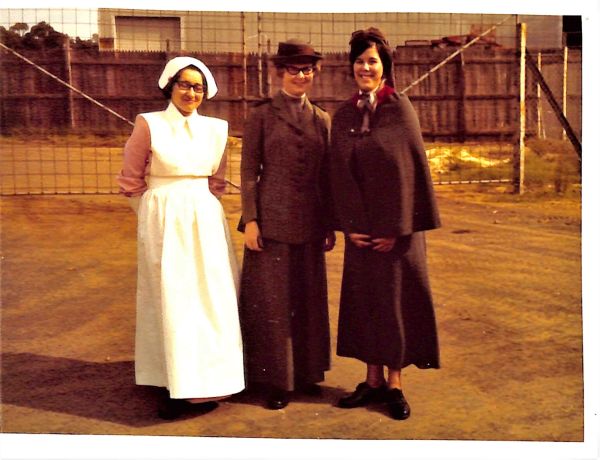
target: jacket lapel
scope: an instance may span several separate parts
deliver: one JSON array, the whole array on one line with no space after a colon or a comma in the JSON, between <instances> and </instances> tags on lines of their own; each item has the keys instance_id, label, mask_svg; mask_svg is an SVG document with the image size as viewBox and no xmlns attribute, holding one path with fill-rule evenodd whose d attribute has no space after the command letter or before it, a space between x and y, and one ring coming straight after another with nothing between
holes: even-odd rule
<instances>
[{"instance_id":1,"label":"jacket lapel","mask_svg":"<svg viewBox=\"0 0 600 460\"><path fill-rule=\"evenodd\" d=\"M291 112L284 98L281 93L277 93L273 98L272 107L275 109L277 116L291 126L294 130L307 136L315 138L315 141L323 146L323 140L321 136L322 130L322 119L318 115L315 108L308 98L306 98L304 107L300 120L296 120L294 115Z\"/></svg>"},{"instance_id":2,"label":"jacket lapel","mask_svg":"<svg viewBox=\"0 0 600 460\"><path fill-rule=\"evenodd\" d=\"M299 123L295 119L293 115L290 111L284 98L280 91L274 96L273 100L272 105L276 112L278 117L296 129L301 130Z\"/></svg>"},{"instance_id":3,"label":"jacket lapel","mask_svg":"<svg viewBox=\"0 0 600 460\"><path fill-rule=\"evenodd\" d=\"M309 123L316 119L317 115L314 107L308 98L306 98L305 103L305 105L302 114L303 124Z\"/></svg>"},{"instance_id":4,"label":"jacket lapel","mask_svg":"<svg viewBox=\"0 0 600 460\"><path fill-rule=\"evenodd\" d=\"M303 126L302 128L303 130L312 125L317 141L323 146L325 146L322 135L324 129L323 124L323 119L318 113L316 109L307 97L305 104L305 107L303 112L303 116L304 120L302 124Z\"/></svg>"}]
</instances>

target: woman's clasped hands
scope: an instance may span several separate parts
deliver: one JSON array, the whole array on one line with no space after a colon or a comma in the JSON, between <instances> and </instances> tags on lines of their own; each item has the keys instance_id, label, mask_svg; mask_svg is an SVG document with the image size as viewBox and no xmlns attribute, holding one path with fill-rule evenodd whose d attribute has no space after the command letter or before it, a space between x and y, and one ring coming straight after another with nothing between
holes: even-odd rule
<instances>
[{"instance_id":1,"label":"woman's clasped hands","mask_svg":"<svg viewBox=\"0 0 600 460\"><path fill-rule=\"evenodd\" d=\"M396 237L392 237L372 238L370 235L358 233L349 233L348 236L351 241L356 247L361 248L370 248L376 251L381 252L388 252L392 250L394 246L396 241Z\"/></svg>"}]
</instances>

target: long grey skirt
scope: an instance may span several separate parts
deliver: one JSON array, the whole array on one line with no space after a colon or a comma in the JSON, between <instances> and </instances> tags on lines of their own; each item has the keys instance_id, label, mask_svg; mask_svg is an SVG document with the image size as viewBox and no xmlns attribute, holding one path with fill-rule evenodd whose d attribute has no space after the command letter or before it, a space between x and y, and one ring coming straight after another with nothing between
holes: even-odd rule
<instances>
[{"instance_id":1,"label":"long grey skirt","mask_svg":"<svg viewBox=\"0 0 600 460\"><path fill-rule=\"evenodd\" d=\"M283 390L292 390L299 385L324 381L324 372L330 368L330 340L325 259L321 242L293 245L265 239L263 252L256 252L245 249L241 281L240 316L247 379L249 383L268 384Z\"/></svg>"},{"instance_id":2,"label":"long grey skirt","mask_svg":"<svg viewBox=\"0 0 600 460\"><path fill-rule=\"evenodd\" d=\"M436 325L427 269L424 232L398 238L393 250L385 254L369 249L359 249L346 239L338 331L337 355L355 358L369 364L377 364L399 369L413 364L420 368L439 368L439 351Z\"/></svg>"}]
</instances>

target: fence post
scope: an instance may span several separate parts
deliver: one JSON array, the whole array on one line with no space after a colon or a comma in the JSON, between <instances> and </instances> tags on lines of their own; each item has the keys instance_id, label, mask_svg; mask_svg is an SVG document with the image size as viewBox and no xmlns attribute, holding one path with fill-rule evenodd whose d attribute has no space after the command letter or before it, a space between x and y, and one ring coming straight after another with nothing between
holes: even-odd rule
<instances>
[{"instance_id":1,"label":"fence post","mask_svg":"<svg viewBox=\"0 0 600 460\"><path fill-rule=\"evenodd\" d=\"M457 117L457 126L458 142L464 143L466 139L466 125L465 102L466 85L465 78L465 66L464 53L459 53L460 61L458 64L458 97L459 97L457 106L458 110Z\"/></svg>"},{"instance_id":2,"label":"fence post","mask_svg":"<svg viewBox=\"0 0 600 460\"><path fill-rule=\"evenodd\" d=\"M242 49L243 87L243 115L244 121L247 117L248 107L248 75L247 54L247 50L245 33L245 13L241 12L242 45Z\"/></svg>"},{"instance_id":3,"label":"fence post","mask_svg":"<svg viewBox=\"0 0 600 460\"><path fill-rule=\"evenodd\" d=\"M515 147L513 177L514 193L521 194L524 192L525 156L525 144L526 118L526 37L527 27L525 23L519 23L517 26L517 43L519 46L519 124L518 143Z\"/></svg>"},{"instance_id":4,"label":"fence post","mask_svg":"<svg viewBox=\"0 0 600 460\"><path fill-rule=\"evenodd\" d=\"M71 86L73 86L71 54L70 38L66 36L65 37L63 46L65 51L65 63L67 79L67 83ZM76 123L74 111L74 102L73 93L71 89L67 88L68 109L70 124L71 129L75 128Z\"/></svg>"},{"instance_id":5,"label":"fence post","mask_svg":"<svg viewBox=\"0 0 600 460\"><path fill-rule=\"evenodd\" d=\"M545 131L543 124L543 111L541 95L541 86L539 82L536 84L537 90L537 102L536 106L537 110L537 137L544 139L546 138ZM542 56L541 52L538 52L537 57L537 65L538 69L542 74Z\"/></svg>"},{"instance_id":6,"label":"fence post","mask_svg":"<svg viewBox=\"0 0 600 460\"><path fill-rule=\"evenodd\" d=\"M272 80L271 69L270 69L268 64L269 58L271 55L271 39L267 37L267 41L266 68L267 69L266 76L266 89L267 89L266 93L268 97L271 97L272 91Z\"/></svg>"},{"instance_id":7,"label":"fence post","mask_svg":"<svg viewBox=\"0 0 600 460\"><path fill-rule=\"evenodd\" d=\"M257 66L258 88L258 92L259 98L263 98L264 94L263 89L263 80L262 57L262 37L261 22L262 16L260 12L257 12L257 40L258 55Z\"/></svg>"},{"instance_id":8,"label":"fence post","mask_svg":"<svg viewBox=\"0 0 600 460\"><path fill-rule=\"evenodd\" d=\"M563 89L562 96L562 111L565 118L567 118L567 93L568 71L568 48L565 44L563 55L563 80L562 91ZM562 136L563 140L567 138L566 130L563 127Z\"/></svg>"}]
</instances>

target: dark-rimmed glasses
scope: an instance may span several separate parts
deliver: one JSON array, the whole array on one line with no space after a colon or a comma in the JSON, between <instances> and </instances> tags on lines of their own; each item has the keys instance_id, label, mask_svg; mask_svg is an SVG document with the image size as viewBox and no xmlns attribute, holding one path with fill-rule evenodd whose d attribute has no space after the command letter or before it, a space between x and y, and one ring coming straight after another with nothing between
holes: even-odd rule
<instances>
[{"instance_id":1,"label":"dark-rimmed glasses","mask_svg":"<svg viewBox=\"0 0 600 460\"><path fill-rule=\"evenodd\" d=\"M312 66L299 67L291 65L288 65L284 67L288 73L292 75L297 75L301 72L305 75L309 75L313 73L315 68L311 65Z\"/></svg>"},{"instance_id":2,"label":"dark-rimmed glasses","mask_svg":"<svg viewBox=\"0 0 600 460\"><path fill-rule=\"evenodd\" d=\"M199 94L203 94L205 91L204 86L201 84L193 84L189 82L183 81L177 81L176 83L178 87L179 88L184 91L189 91L187 90L193 89L195 93Z\"/></svg>"}]
</instances>

